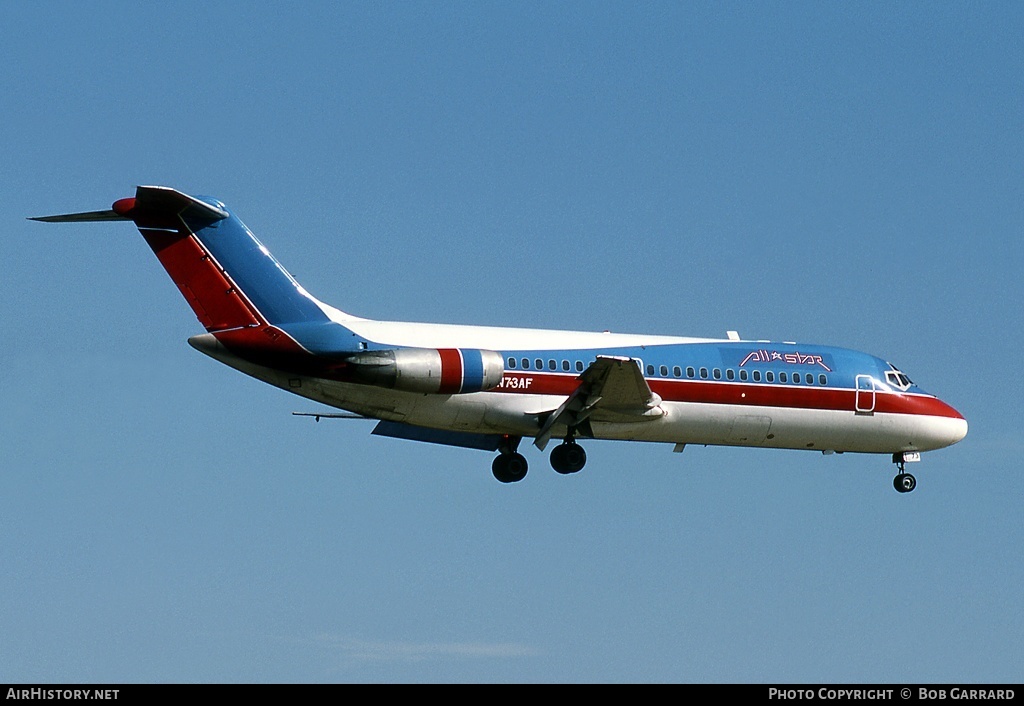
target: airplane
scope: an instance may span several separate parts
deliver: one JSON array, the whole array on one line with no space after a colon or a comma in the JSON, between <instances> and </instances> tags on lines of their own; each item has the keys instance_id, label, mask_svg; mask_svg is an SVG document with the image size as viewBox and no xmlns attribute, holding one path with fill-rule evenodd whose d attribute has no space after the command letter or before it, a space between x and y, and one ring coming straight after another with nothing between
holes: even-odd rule
<instances>
[{"instance_id":1,"label":"airplane","mask_svg":"<svg viewBox=\"0 0 1024 706\"><path fill-rule=\"evenodd\" d=\"M527 438L542 452L553 438L561 440L550 452L550 465L561 475L579 472L588 460L580 440L603 439L668 443L679 453L688 445L715 445L891 455L897 471L892 485L902 494L914 490L917 481L904 467L924 452L950 446L966 437L968 422L953 407L918 387L905 373L879 357L843 348L800 343L743 340L732 330L725 339L383 321L356 317L322 302L306 291L223 202L161 186L138 186L135 196L116 200L109 210L30 218L46 222L133 221L207 332L187 339L195 349L254 378L343 412L304 413L315 417L376 419L375 435L497 452L491 473L504 484L523 480L529 466L518 445Z\"/></svg>"}]
</instances>

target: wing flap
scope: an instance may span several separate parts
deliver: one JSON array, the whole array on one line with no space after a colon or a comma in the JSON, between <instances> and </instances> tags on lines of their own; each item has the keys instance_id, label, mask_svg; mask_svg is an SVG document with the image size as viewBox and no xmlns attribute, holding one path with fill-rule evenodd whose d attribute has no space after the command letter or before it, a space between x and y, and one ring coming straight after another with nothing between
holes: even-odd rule
<instances>
[{"instance_id":1,"label":"wing flap","mask_svg":"<svg viewBox=\"0 0 1024 706\"><path fill-rule=\"evenodd\" d=\"M579 377L580 384L559 407L548 415L533 443L542 451L550 439L554 428L561 424L573 429L588 420L630 422L654 419L664 415L660 397L652 391L644 378L638 361L630 358L606 356L599 356Z\"/></svg>"}]
</instances>

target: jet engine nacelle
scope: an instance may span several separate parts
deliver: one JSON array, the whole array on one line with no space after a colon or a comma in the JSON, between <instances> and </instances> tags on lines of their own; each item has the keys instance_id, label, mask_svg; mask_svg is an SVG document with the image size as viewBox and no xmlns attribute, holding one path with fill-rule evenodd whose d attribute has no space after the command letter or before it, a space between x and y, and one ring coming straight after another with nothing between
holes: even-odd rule
<instances>
[{"instance_id":1,"label":"jet engine nacelle","mask_svg":"<svg viewBox=\"0 0 1024 706\"><path fill-rule=\"evenodd\" d=\"M431 349L403 348L390 350L368 351L351 356L347 360L352 378L356 382L411 392L449 394L467 393L492 389L501 383L505 371L502 355L494 351L471 349Z\"/></svg>"}]
</instances>

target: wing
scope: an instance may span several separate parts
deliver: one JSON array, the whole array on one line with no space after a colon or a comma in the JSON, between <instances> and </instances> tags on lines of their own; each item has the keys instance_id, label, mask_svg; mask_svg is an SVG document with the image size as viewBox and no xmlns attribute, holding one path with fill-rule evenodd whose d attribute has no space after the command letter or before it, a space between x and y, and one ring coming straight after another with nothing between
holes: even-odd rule
<instances>
[{"instance_id":1,"label":"wing","mask_svg":"<svg viewBox=\"0 0 1024 706\"><path fill-rule=\"evenodd\" d=\"M502 443L508 443L508 437L501 434L491 434L449 431L427 428L404 423L381 420L370 434L459 447L495 451L501 448ZM519 437L515 437L513 450L518 443Z\"/></svg>"},{"instance_id":2,"label":"wing","mask_svg":"<svg viewBox=\"0 0 1024 706\"><path fill-rule=\"evenodd\" d=\"M555 425L563 424L571 429L577 427L586 420L632 422L653 419L663 416L665 412L660 406L662 399L651 390L644 378L638 361L630 358L605 356L600 356L578 377L579 385L560 406L548 416L533 443L542 451L550 439Z\"/></svg>"}]
</instances>

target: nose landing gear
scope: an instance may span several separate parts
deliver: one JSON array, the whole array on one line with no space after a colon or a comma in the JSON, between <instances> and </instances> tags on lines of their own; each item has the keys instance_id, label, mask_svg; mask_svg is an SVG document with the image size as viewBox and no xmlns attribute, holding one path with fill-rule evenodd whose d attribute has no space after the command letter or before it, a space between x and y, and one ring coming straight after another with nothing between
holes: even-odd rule
<instances>
[{"instance_id":1,"label":"nose landing gear","mask_svg":"<svg viewBox=\"0 0 1024 706\"><path fill-rule=\"evenodd\" d=\"M897 474L893 481L894 487L898 492L903 493L911 492L916 486L916 478L911 474L902 472Z\"/></svg>"},{"instance_id":2,"label":"nose landing gear","mask_svg":"<svg viewBox=\"0 0 1024 706\"><path fill-rule=\"evenodd\" d=\"M893 484L896 491L902 493L907 493L913 491L916 487L916 480L913 475L905 472L905 464L908 459L907 456L913 453L913 460L919 460L919 455L915 452L901 452L893 454L893 462L896 464L898 472L894 479Z\"/></svg>"}]
</instances>

